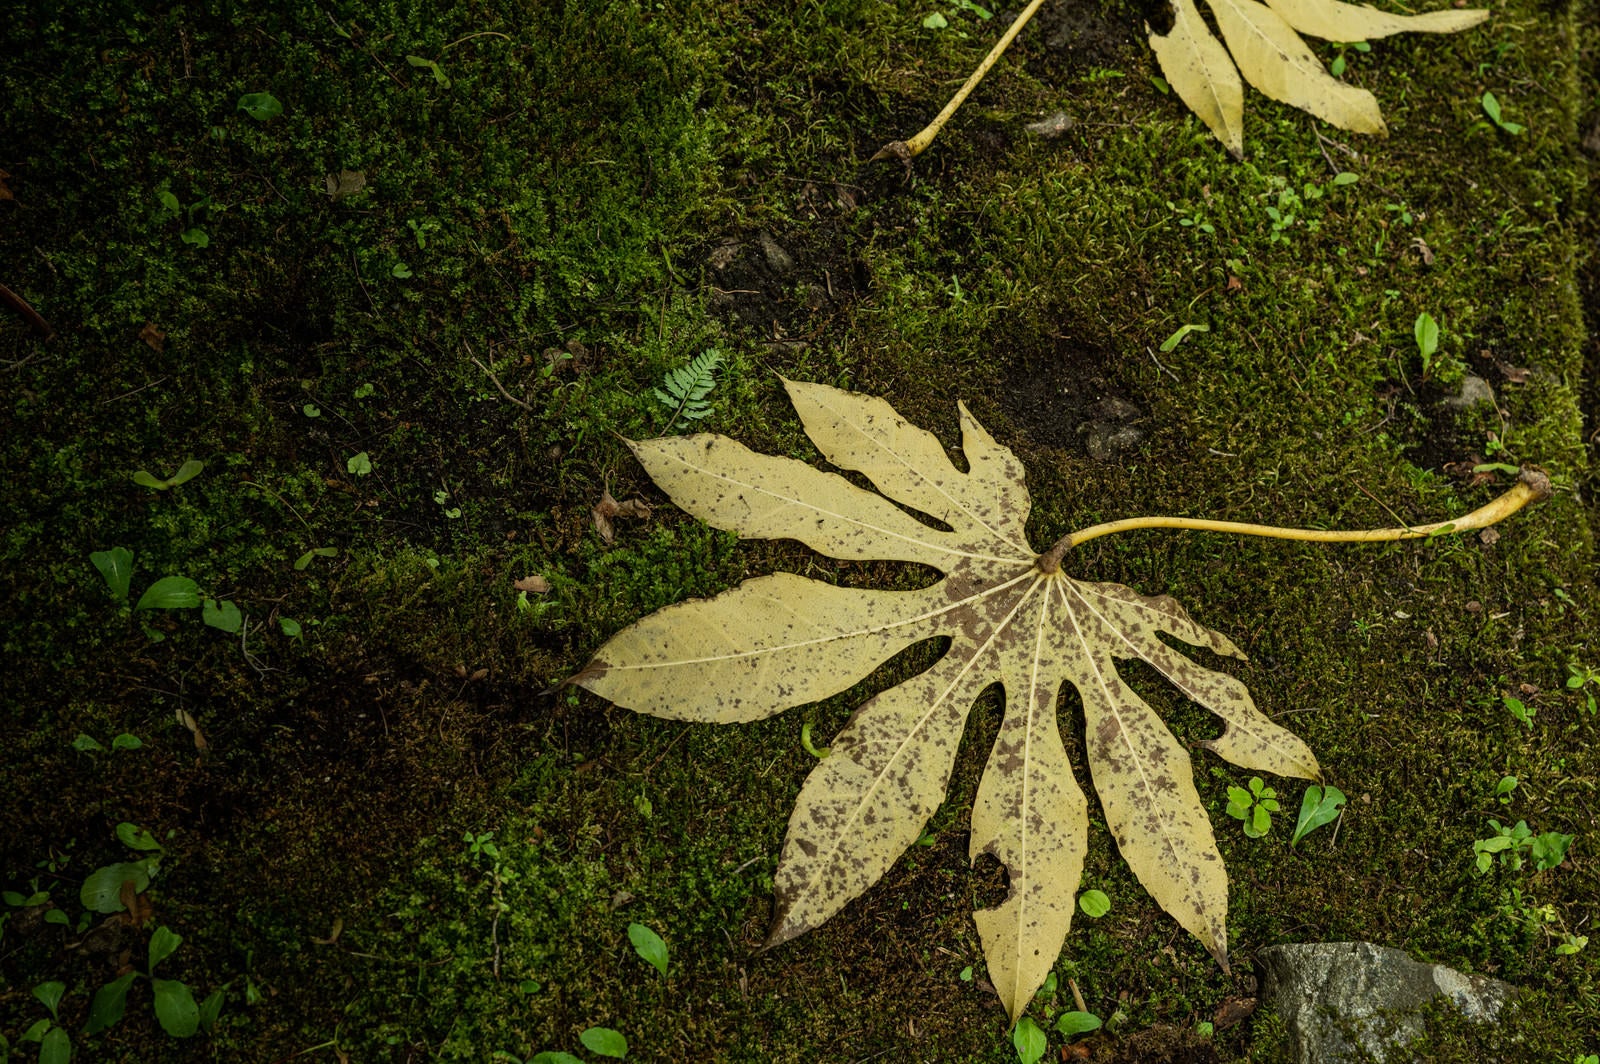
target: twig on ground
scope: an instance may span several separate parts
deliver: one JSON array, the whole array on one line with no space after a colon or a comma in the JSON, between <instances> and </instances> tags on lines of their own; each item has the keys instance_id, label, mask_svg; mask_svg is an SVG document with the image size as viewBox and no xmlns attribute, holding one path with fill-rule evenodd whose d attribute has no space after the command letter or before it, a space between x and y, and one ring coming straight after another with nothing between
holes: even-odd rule
<instances>
[{"instance_id":1,"label":"twig on ground","mask_svg":"<svg viewBox=\"0 0 1600 1064\"><path fill-rule=\"evenodd\" d=\"M3 284L0 284L0 301L18 313L46 340L50 340L56 335L55 331L44 318L19 296Z\"/></svg>"},{"instance_id":2,"label":"twig on ground","mask_svg":"<svg viewBox=\"0 0 1600 1064\"><path fill-rule=\"evenodd\" d=\"M531 413L533 409L527 402L517 399L508 392L494 372L487 366L475 357L468 354L471 361L486 374L503 397L514 404Z\"/></svg>"}]
</instances>

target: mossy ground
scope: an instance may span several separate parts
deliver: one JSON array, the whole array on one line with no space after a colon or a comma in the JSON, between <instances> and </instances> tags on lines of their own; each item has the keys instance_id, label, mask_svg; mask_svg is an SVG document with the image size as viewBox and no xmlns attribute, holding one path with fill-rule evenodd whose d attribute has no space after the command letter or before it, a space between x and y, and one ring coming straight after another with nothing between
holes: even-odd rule
<instances>
[{"instance_id":1,"label":"mossy ground","mask_svg":"<svg viewBox=\"0 0 1600 1064\"><path fill-rule=\"evenodd\" d=\"M1198 1037L1225 998L1250 995L1250 951L1275 942L1361 937L1528 987L1510 1028L1488 1035L1439 1020L1434 1058L1560 1061L1600 1049L1600 946L1558 957L1556 932L1595 933L1597 720L1563 684L1568 662L1598 667L1589 455L1599 362L1581 310L1600 305L1586 156L1600 32L1569 4L1514 0L1461 37L1378 41L1346 75L1378 93L1392 135L1351 139L1250 92L1246 163L1235 163L1156 86L1141 26L1162 4L1052 2L930 152L908 172L864 163L881 143L913 132L986 49L999 23L880 0L411 5L27 5L8 16L0 81L0 271L59 333L45 343L17 316L0 317L6 435L3 887L48 892L69 926L13 906L0 934L0 1034L12 1041L45 1012L28 991L48 979L67 985L60 1013L84 1060L464 1059L578 1047L586 1026L620 1029L637 1060L1014 1060L968 913L1000 897L999 871L966 864L965 819L1000 708L991 695L974 710L947 804L885 880L821 930L761 954L783 826L811 760L797 739L803 720L829 735L864 697L932 660L920 647L837 698L754 725L718 729L643 719L578 693L545 694L613 632L654 608L781 568L874 587L915 582L917 573L818 558L791 544L740 544L663 506L602 544L588 515L603 490L661 501L619 441L666 427L651 390L666 370L715 345L730 358L705 425L763 450L809 456L776 374L868 390L953 442L957 397L1027 462L1038 544L1100 519L1159 512L1363 528L1463 513L1500 489L1456 474L1482 459L1544 464L1564 490L1491 536L1359 549L1146 532L1094 542L1068 561L1076 573L1169 592L1252 654L1236 671L1264 707L1305 737L1352 804L1341 825L1289 849L1287 826L1248 841L1222 811L1238 772L1198 752L1195 769L1231 873L1229 977L1143 894L1100 829L1084 878L1114 899L1109 917L1078 920L1057 968L1115 1028L1092 1043L1095 1059L1281 1060L1283 1030L1267 1015ZM118 822L147 827L166 847L152 919L185 937L160 974L228 995L212 1035L175 1044L153 1021L144 985L109 1033L81 1035L91 994L145 948L149 927L76 934L82 877L123 855ZM112 602L87 555L117 545L135 553L134 597L160 575L183 575L245 611L244 634L225 636L190 611L132 613ZM1577 835L1568 863L1545 873L1472 870L1489 817ZM1131 402L1143 441L1102 461L1085 452L1095 402ZM1208 717L1135 668L1129 674L1187 742L1214 733ZM1449 415L1437 401L1469 369L1495 384L1501 407ZM673 950L667 979L637 960L624 934L633 920L660 930ZM1425 379L1410 330L1422 310L1443 324L1442 356ZM164 476L191 457L206 472L168 493L132 484L136 468ZM285 110L262 122L235 107L244 92L272 92ZM1076 123L1054 142L1021 127L1060 108ZM1513 138L1483 119L1486 89L1527 132ZM523 608L511 582L533 572L553 585ZM461 839L492 830L501 869ZM365 187L335 198L325 181L358 170ZM1155 349L1182 324L1208 325L1169 353ZM1526 728L1501 703L1510 693L1538 711Z\"/></svg>"}]
</instances>

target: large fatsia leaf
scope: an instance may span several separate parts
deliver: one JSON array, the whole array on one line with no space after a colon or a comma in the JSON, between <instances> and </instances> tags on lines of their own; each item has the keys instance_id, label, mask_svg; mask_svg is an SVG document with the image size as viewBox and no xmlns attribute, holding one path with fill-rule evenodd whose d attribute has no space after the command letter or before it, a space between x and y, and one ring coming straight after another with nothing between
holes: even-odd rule
<instances>
[{"instance_id":1,"label":"large fatsia leaf","mask_svg":"<svg viewBox=\"0 0 1600 1064\"><path fill-rule=\"evenodd\" d=\"M1041 561L1024 536L1029 500L1020 463L961 407L965 471L957 468L934 436L904 421L887 402L819 385L785 382L809 436L829 462L866 477L882 495L794 460L757 454L726 438L704 434L635 443L633 452L675 503L710 524L753 538L792 538L837 558L917 561L945 574L930 588L901 592L844 589L786 573L751 580L717 597L669 606L615 635L573 681L622 706L672 719L725 723L756 719L845 690L906 646L940 636L951 644L934 666L861 705L806 781L793 809L775 881L777 909L770 945L818 926L871 886L916 839L944 797L967 715L978 694L998 683L1006 708L973 808L970 853L996 856L1009 873L1009 893L1000 906L974 914L992 980L1011 1018L1018 1017L1055 962L1069 929L1085 851L1087 808L1058 731L1057 708L1063 682L1074 684L1084 704L1088 767L1108 825L1130 867L1158 902L1226 967L1227 878L1184 749L1116 673L1118 659L1141 659L1226 723L1222 735L1203 746L1243 768L1305 778L1321 775L1306 745L1259 713L1239 680L1196 664L1161 640L1161 634L1229 656L1243 657L1229 640L1199 625L1174 601L1112 584L1080 581ZM949 526L933 528L910 510Z\"/></svg>"},{"instance_id":2,"label":"large fatsia leaf","mask_svg":"<svg viewBox=\"0 0 1600 1064\"><path fill-rule=\"evenodd\" d=\"M1475 26L1489 17L1483 9L1450 9L1405 16L1389 14L1369 6L1320 0L1206 0L1227 45L1227 51L1211 34L1191 0L1174 0L1174 24L1167 35L1149 35L1159 64L1175 92L1237 158L1243 152L1243 103L1239 74L1264 94L1306 111L1338 127L1356 132L1382 134L1386 130L1376 98L1368 92L1330 76L1300 37L1300 33L1333 41L1354 42L1405 32L1452 33Z\"/></svg>"}]
</instances>

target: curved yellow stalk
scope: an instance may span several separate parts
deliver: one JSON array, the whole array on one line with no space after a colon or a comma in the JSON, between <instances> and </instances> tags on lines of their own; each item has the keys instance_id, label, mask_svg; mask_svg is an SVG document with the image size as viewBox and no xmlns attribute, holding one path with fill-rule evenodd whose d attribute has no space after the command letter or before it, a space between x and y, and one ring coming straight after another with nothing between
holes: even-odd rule
<instances>
[{"instance_id":1,"label":"curved yellow stalk","mask_svg":"<svg viewBox=\"0 0 1600 1064\"><path fill-rule=\"evenodd\" d=\"M1042 4L1043 0L1031 0L967 80L937 116L920 132L908 140L894 141L884 146L873 156L871 162L893 157L905 163L926 149L947 122L964 102Z\"/></svg>"},{"instance_id":2,"label":"curved yellow stalk","mask_svg":"<svg viewBox=\"0 0 1600 1064\"><path fill-rule=\"evenodd\" d=\"M1063 537L1034 562L1042 573L1056 573L1066 550L1102 536L1135 529L1158 528L1210 531L1314 542L1382 542L1422 538L1445 533L1461 532L1490 526L1512 515L1530 503L1547 499L1552 492L1547 474L1533 467L1523 467L1518 480L1509 490L1479 509L1455 520L1410 527L1349 531L1296 529L1257 524L1189 518L1156 516L1124 519L1095 525Z\"/></svg>"}]
</instances>

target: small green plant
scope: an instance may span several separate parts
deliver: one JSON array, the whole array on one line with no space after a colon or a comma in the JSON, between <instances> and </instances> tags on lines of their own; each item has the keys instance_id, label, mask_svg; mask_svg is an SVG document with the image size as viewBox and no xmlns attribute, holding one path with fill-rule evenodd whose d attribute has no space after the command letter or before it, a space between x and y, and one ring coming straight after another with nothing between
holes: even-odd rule
<instances>
[{"instance_id":1,"label":"small green plant","mask_svg":"<svg viewBox=\"0 0 1600 1064\"><path fill-rule=\"evenodd\" d=\"M1350 51L1361 53L1369 53L1372 49L1366 41L1348 42L1331 42L1332 46L1336 51L1336 56L1330 65L1329 70L1333 77L1342 77L1348 67L1347 56Z\"/></svg>"},{"instance_id":2,"label":"small green plant","mask_svg":"<svg viewBox=\"0 0 1600 1064\"><path fill-rule=\"evenodd\" d=\"M266 92L244 94L238 99L237 108L256 120L264 122L283 114L283 104L271 94Z\"/></svg>"},{"instance_id":3,"label":"small green plant","mask_svg":"<svg viewBox=\"0 0 1600 1064\"><path fill-rule=\"evenodd\" d=\"M368 452L363 451L358 453L347 460L347 472L352 475L363 476L369 475L374 468Z\"/></svg>"},{"instance_id":4,"label":"small green plant","mask_svg":"<svg viewBox=\"0 0 1600 1064\"><path fill-rule=\"evenodd\" d=\"M1165 353L1170 353L1192 332L1209 332L1209 326L1202 324L1185 324L1181 326L1160 345L1160 352Z\"/></svg>"},{"instance_id":5,"label":"small green plant","mask_svg":"<svg viewBox=\"0 0 1600 1064\"><path fill-rule=\"evenodd\" d=\"M1573 1064L1600 1064L1600 1054L1576 1055L1573 1060Z\"/></svg>"},{"instance_id":6,"label":"small green plant","mask_svg":"<svg viewBox=\"0 0 1600 1064\"><path fill-rule=\"evenodd\" d=\"M711 412L711 406L706 398L716 385L715 372L723 363L723 356L718 349L708 349L697 356L686 366L670 371L663 379L661 386L653 390L654 397L662 405L673 410L663 434L670 433L680 420L687 421L704 420Z\"/></svg>"},{"instance_id":7,"label":"small green plant","mask_svg":"<svg viewBox=\"0 0 1600 1064\"><path fill-rule=\"evenodd\" d=\"M1079 907L1084 914L1092 918L1100 918L1109 913L1111 906L1110 898L1103 892L1097 889L1089 889L1080 895L1078 901Z\"/></svg>"},{"instance_id":8,"label":"small green plant","mask_svg":"<svg viewBox=\"0 0 1600 1064\"><path fill-rule=\"evenodd\" d=\"M1324 787L1313 784L1308 787L1304 795L1290 845L1294 845L1307 834L1337 819L1342 813L1342 809L1347 800L1342 791L1331 785Z\"/></svg>"},{"instance_id":9,"label":"small green plant","mask_svg":"<svg viewBox=\"0 0 1600 1064\"><path fill-rule=\"evenodd\" d=\"M65 983L52 981L36 985L32 991L34 997L50 1011L50 1019L41 1019L29 1027L19 1038L20 1042L39 1042L39 1059L40 1064L68 1064L72 1054L70 1039L65 1030L59 1026L58 1006L65 992Z\"/></svg>"},{"instance_id":10,"label":"small green plant","mask_svg":"<svg viewBox=\"0 0 1600 1064\"><path fill-rule=\"evenodd\" d=\"M1495 789L1495 795L1500 804L1509 805L1512 800L1512 794L1518 784L1517 777L1508 775L1501 778Z\"/></svg>"},{"instance_id":11,"label":"small green plant","mask_svg":"<svg viewBox=\"0 0 1600 1064\"><path fill-rule=\"evenodd\" d=\"M443 510L443 515L448 519L460 519L462 512L459 506L449 506L450 494L447 490L439 489L434 494L434 500Z\"/></svg>"},{"instance_id":12,"label":"small green plant","mask_svg":"<svg viewBox=\"0 0 1600 1064\"><path fill-rule=\"evenodd\" d=\"M1061 1015L1055 1024L1058 1032L1069 1038L1099 1029L1102 1025L1100 1018L1094 1014L1086 1011L1070 1011Z\"/></svg>"},{"instance_id":13,"label":"small green plant","mask_svg":"<svg viewBox=\"0 0 1600 1064\"><path fill-rule=\"evenodd\" d=\"M1555 948L1556 955L1573 955L1583 950L1587 945L1589 937L1577 935L1569 932L1562 932L1562 940Z\"/></svg>"},{"instance_id":14,"label":"small green plant","mask_svg":"<svg viewBox=\"0 0 1600 1064\"><path fill-rule=\"evenodd\" d=\"M298 571L304 571L314 559L319 557L328 558L337 556L338 552L337 548L331 547L317 547L305 551L293 564L293 570Z\"/></svg>"},{"instance_id":15,"label":"small green plant","mask_svg":"<svg viewBox=\"0 0 1600 1064\"><path fill-rule=\"evenodd\" d=\"M801 745L806 752L819 760L827 757L830 752L829 748L815 745L812 736L813 725L809 722L804 722L801 728Z\"/></svg>"},{"instance_id":16,"label":"small green plant","mask_svg":"<svg viewBox=\"0 0 1600 1064\"><path fill-rule=\"evenodd\" d=\"M429 70L437 84L442 88L450 88L451 82L442 69L439 62L422 57L409 54L405 56L406 61L412 68Z\"/></svg>"},{"instance_id":17,"label":"small green plant","mask_svg":"<svg viewBox=\"0 0 1600 1064\"><path fill-rule=\"evenodd\" d=\"M649 927L639 923L631 923L627 930L629 939L639 957L658 970L664 978L668 973L668 948L662 937Z\"/></svg>"},{"instance_id":18,"label":"small green plant","mask_svg":"<svg viewBox=\"0 0 1600 1064\"><path fill-rule=\"evenodd\" d=\"M1438 350L1440 334L1439 326L1433 317L1427 312L1420 313L1414 323L1413 335L1421 358L1423 377L1428 378L1434 357Z\"/></svg>"},{"instance_id":19,"label":"small green plant","mask_svg":"<svg viewBox=\"0 0 1600 1064\"><path fill-rule=\"evenodd\" d=\"M1266 786L1260 777L1251 777L1248 790L1233 786L1228 787L1229 803L1226 810L1229 815L1243 822L1245 834L1252 838L1264 837L1271 829L1271 813L1278 812L1280 808L1275 789Z\"/></svg>"},{"instance_id":20,"label":"small green plant","mask_svg":"<svg viewBox=\"0 0 1600 1064\"><path fill-rule=\"evenodd\" d=\"M1485 92L1481 99L1481 105L1484 112L1498 128L1510 135L1519 135L1525 131L1526 127L1517 123L1506 120L1503 116L1501 104L1492 92Z\"/></svg>"},{"instance_id":21,"label":"small green plant","mask_svg":"<svg viewBox=\"0 0 1600 1064\"><path fill-rule=\"evenodd\" d=\"M1474 841L1475 864L1480 875L1487 874L1497 857L1501 866L1516 871L1522 867L1524 856L1532 857L1537 871L1545 871L1556 867L1564 860L1574 836L1550 831L1534 837L1525 821L1519 820L1515 825L1506 826L1491 818L1488 823L1495 831L1494 836Z\"/></svg>"},{"instance_id":22,"label":"small green plant","mask_svg":"<svg viewBox=\"0 0 1600 1064\"><path fill-rule=\"evenodd\" d=\"M1600 669L1595 669L1571 661L1566 667L1569 674L1564 685L1569 691L1580 692L1586 696L1588 712L1593 715L1599 711L1595 691L1600 688Z\"/></svg>"},{"instance_id":23,"label":"small green plant","mask_svg":"<svg viewBox=\"0 0 1600 1064\"><path fill-rule=\"evenodd\" d=\"M1531 729L1533 722L1533 718L1536 714L1536 708L1528 705L1518 699L1506 695L1502 700L1506 708L1510 711L1514 718L1527 727Z\"/></svg>"},{"instance_id":24,"label":"small green plant","mask_svg":"<svg viewBox=\"0 0 1600 1064\"><path fill-rule=\"evenodd\" d=\"M595 1054L609 1058L620 1059L626 1056L628 1048L626 1039L621 1033L611 1028L599 1027L590 1027L579 1033L579 1039L586 1049Z\"/></svg>"},{"instance_id":25,"label":"small green plant","mask_svg":"<svg viewBox=\"0 0 1600 1064\"><path fill-rule=\"evenodd\" d=\"M135 471L131 477L134 482L144 487L159 491L165 491L182 485L200 474L204 468L204 464L197 460L191 459L184 462L174 474L164 480L159 479L143 469Z\"/></svg>"},{"instance_id":26,"label":"small green plant","mask_svg":"<svg viewBox=\"0 0 1600 1064\"><path fill-rule=\"evenodd\" d=\"M1292 189L1283 188L1278 191L1276 204L1267 204L1264 209L1271 223L1271 229L1268 239L1270 244L1289 243L1291 239L1289 233L1296 221L1297 213L1303 206L1301 199Z\"/></svg>"},{"instance_id":27,"label":"small green plant","mask_svg":"<svg viewBox=\"0 0 1600 1064\"><path fill-rule=\"evenodd\" d=\"M1031 1017L1022 1016L1012 1030L1012 1041L1019 1064L1035 1064L1042 1059L1048 1047L1047 1036Z\"/></svg>"},{"instance_id":28,"label":"small green plant","mask_svg":"<svg viewBox=\"0 0 1600 1064\"><path fill-rule=\"evenodd\" d=\"M74 750L84 753L97 753L104 752L105 748L98 740L86 733L79 733L74 739L71 744ZM111 750L135 750L141 748L143 744L138 736L125 732L113 737Z\"/></svg>"},{"instance_id":29,"label":"small green plant","mask_svg":"<svg viewBox=\"0 0 1600 1064\"><path fill-rule=\"evenodd\" d=\"M173 1038L188 1038L202 1028L209 1030L215 1024L224 1002L225 987L218 988L198 1005L189 986L180 980L157 978L154 973L158 965L173 955L182 943L182 937L164 926L158 926L151 935L146 972L131 971L97 989L90 1007L86 1034L95 1034L120 1022L125 1014L127 997L136 980L143 977L151 983L154 1013L163 1030Z\"/></svg>"}]
</instances>

